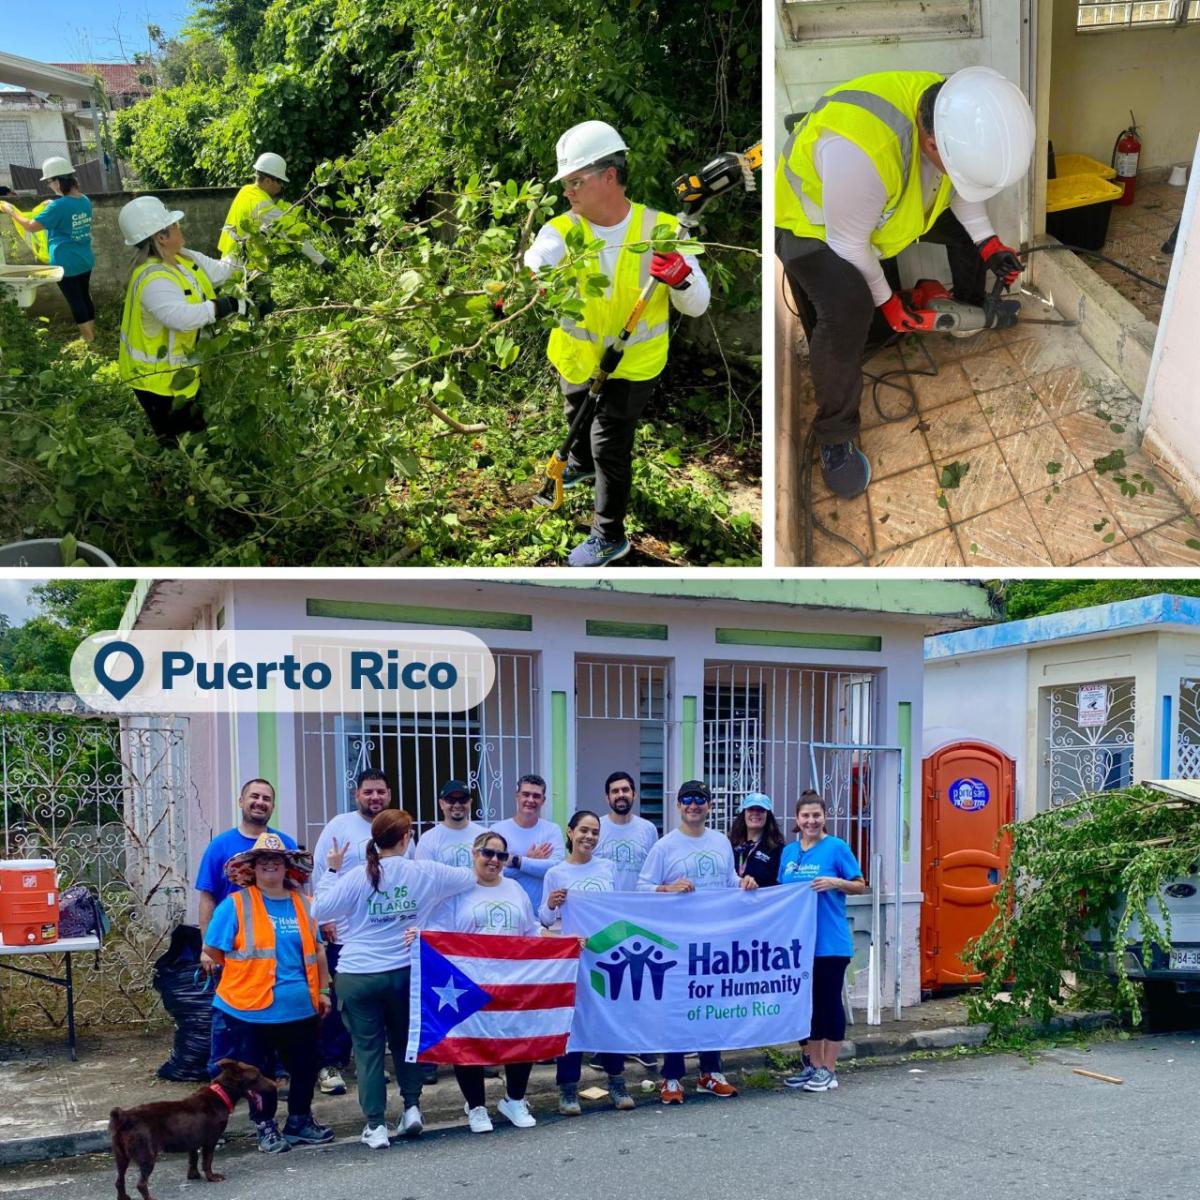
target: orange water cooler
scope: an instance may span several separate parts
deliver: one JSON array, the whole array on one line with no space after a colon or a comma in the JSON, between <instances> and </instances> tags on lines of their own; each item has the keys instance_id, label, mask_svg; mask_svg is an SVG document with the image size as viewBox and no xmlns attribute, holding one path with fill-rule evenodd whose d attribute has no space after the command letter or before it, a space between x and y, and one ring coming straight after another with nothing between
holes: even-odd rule
<instances>
[{"instance_id":1,"label":"orange water cooler","mask_svg":"<svg viewBox=\"0 0 1200 1200\"><path fill-rule=\"evenodd\" d=\"M8 946L52 943L58 939L59 900L55 863L48 859L28 859L24 860L0 860L0 942Z\"/></svg>"}]
</instances>

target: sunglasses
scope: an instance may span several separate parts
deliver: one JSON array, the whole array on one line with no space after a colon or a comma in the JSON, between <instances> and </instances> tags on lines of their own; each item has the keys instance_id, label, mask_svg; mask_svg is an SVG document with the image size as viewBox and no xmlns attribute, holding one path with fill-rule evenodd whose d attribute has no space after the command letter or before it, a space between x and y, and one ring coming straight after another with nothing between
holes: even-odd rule
<instances>
[{"instance_id":1,"label":"sunglasses","mask_svg":"<svg viewBox=\"0 0 1200 1200\"><path fill-rule=\"evenodd\" d=\"M678 804L685 806L702 806L709 803L709 798L693 794L678 798Z\"/></svg>"},{"instance_id":2,"label":"sunglasses","mask_svg":"<svg viewBox=\"0 0 1200 1200\"><path fill-rule=\"evenodd\" d=\"M495 860L501 863L505 863L509 860L510 856L509 852L505 850L498 850L490 848L481 848L477 853L486 860Z\"/></svg>"}]
</instances>

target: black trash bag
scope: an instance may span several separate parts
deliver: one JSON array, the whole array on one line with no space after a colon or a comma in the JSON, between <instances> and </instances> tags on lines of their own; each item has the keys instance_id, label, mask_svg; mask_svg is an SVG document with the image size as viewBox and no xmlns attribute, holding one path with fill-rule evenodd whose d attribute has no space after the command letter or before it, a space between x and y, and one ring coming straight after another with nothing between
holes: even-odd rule
<instances>
[{"instance_id":1,"label":"black trash bag","mask_svg":"<svg viewBox=\"0 0 1200 1200\"><path fill-rule=\"evenodd\" d=\"M60 939L78 938L97 934L102 940L109 930L110 923L96 895L84 885L76 885L66 889L59 897L58 935Z\"/></svg>"},{"instance_id":2,"label":"black trash bag","mask_svg":"<svg viewBox=\"0 0 1200 1200\"><path fill-rule=\"evenodd\" d=\"M173 931L169 948L154 964L153 985L176 1026L173 1049L169 1059L156 1070L160 1078L177 1081L207 1081L211 1034L213 983L200 968L201 936L198 926L180 925Z\"/></svg>"}]
</instances>

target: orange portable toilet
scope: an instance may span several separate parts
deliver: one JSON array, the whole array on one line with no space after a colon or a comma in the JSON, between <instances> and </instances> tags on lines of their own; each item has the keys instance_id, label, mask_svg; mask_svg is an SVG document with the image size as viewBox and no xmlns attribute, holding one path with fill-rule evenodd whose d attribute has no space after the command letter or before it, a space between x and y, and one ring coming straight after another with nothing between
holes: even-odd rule
<instances>
[{"instance_id":1,"label":"orange portable toilet","mask_svg":"<svg viewBox=\"0 0 1200 1200\"><path fill-rule=\"evenodd\" d=\"M9 946L48 943L57 941L59 915L58 892L55 864L50 859L0 860L0 941Z\"/></svg>"},{"instance_id":2,"label":"orange portable toilet","mask_svg":"<svg viewBox=\"0 0 1200 1200\"><path fill-rule=\"evenodd\" d=\"M997 840L1001 828L1013 820L1015 763L998 749L982 742L960 742L942 747L923 762L922 845L921 988L926 991L980 982L982 975L970 972L961 959L966 942L984 932L996 914L995 898L1012 848L1008 837Z\"/></svg>"}]
</instances>

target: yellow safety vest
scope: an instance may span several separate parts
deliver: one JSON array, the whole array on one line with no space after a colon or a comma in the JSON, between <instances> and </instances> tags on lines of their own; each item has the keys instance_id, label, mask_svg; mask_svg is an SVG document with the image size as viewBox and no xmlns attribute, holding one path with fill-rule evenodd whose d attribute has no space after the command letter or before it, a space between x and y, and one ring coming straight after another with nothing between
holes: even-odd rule
<instances>
[{"instance_id":1,"label":"yellow safety vest","mask_svg":"<svg viewBox=\"0 0 1200 1200\"><path fill-rule=\"evenodd\" d=\"M286 233L292 239L303 240L309 233L293 206L280 203L256 184L247 184L240 189L230 206L218 244L220 256L242 256L244 242L248 233L261 231L265 223ZM271 219L272 210L279 212L278 216Z\"/></svg>"},{"instance_id":2,"label":"yellow safety vest","mask_svg":"<svg viewBox=\"0 0 1200 1200\"><path fill-rule=\"evenodd\" d=\"M48 233L45 229L37 232L29 232L14 219L10 217L16 233L28 247L33 255L35 262L43 264L49 264ZM27 220L37 220L42 211L52 202L48 199L38 204L34 209L27 213L20 210L16 210L19 215Z\"/></svg>"},{"instance_id":3,"label":"yellow safety vest","mask_svg":"<svg viewBox=\"0 0 1200 1200\"><path fill-rule=\"evenodd\" d=\"M887 192L887 203L871 240L882 258L892 258L926 232L951 202L954 189L949 177L943 177L931 209L926 213L922 185L917 108L922 93L945 77L932 72L894 71L861 76L826 92L789 136L778 162L775 179L776 225L802 237L826 240L825 225L814 223L804 209L801 196L824 211L822 182L816 171L812 155L822 133L833 133L849 139L867 154L879 172Z\"/></svg>"},{"instance_id":4,"label":"yellow safety vest","mask_svg":"<svg viewBox=\"0 0 1200 1200\"><path fill-rule=\"evenodd\" d=\"M188 304L199 304L216 299L215 290L202 267L181 253L177 258L179 266L171 266L154 258L134 271L127 286L122 321L118 361L120 378L136 389L164 396L191 397L199 388L198 374L182 388L172 389L171 379L178 370L192 364L190 356L199 336L199 330L177 331L164 327L155 335L147 334L143 323L142 290L151 279L166 276L179 283ZM158 365L161 370L149 370Z\"/></svg>"},{"instance_id":5,"label":"yellow safety vest","mask_svg":"<svg viewBox=\"0 0 1200 1200\"><path fill-rule=\"evenodd\" d=\"M656 226L665 224L674 232L670 218L641 204L633 204L624 243L617 257L616 271L603 296L585 299L582 319L563 318L559 327L551 332L547 350L549 360L568 382L575 384L585 383L594 375L604 349L615 342L649 278L652 250L634 254L628 246L649 241ZM666 286L657 289L627 343L622 361L612 378L644 381L658 376L666 364L668 353L669 305ZM573 225L579 224L589 242L595 237L588 222L573 212L552 219L549 224L565 238ZM599 272L598 256L587 256L578 263L576 272L580 280Z\"/></svg>"}]
</instances>

